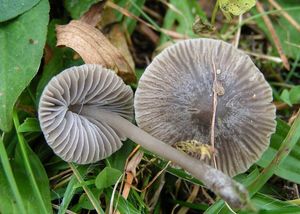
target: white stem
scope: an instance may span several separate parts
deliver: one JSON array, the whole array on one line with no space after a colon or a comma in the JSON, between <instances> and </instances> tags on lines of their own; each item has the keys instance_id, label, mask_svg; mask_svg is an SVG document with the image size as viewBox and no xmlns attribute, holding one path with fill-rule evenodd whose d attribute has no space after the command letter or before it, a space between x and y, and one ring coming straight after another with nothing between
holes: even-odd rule
<instances>
[{"instance_id":1,"label":"white stem","mask_svg":"<svg viewBox=\"0 0 300 214\"><path fill-rule=\"evenodd\" d=\"M108 123L113 128L126 136L133 141L139 144L147 150L156 154L167 160L169 160L183 168L196 178L202 181L206 186L217 194L230 204L230 206L237 208L241 208L244 204L247 197L247 190L243 186L231 179L231 178L220 171L190 156L155 138L131 123L117 114L100 109L96 106L83 106L79 114L88 116L100 121Z\"/></svg>"}]
</instances>

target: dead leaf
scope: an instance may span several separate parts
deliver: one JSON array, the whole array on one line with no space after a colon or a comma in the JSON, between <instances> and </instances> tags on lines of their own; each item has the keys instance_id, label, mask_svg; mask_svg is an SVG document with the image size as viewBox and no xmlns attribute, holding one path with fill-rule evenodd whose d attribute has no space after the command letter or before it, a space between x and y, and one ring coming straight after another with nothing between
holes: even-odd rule
<instances>
[{"instance_id":1,"label":"dead leaf","mask_svg":"<svg viewBox=\"0 0 300 214\"><path fill-rule=\"evenodd\" d=\"M192 29L195 34L200 34L198 35L205 33L210 33L215 31L216 29L216 27L210 23L210 22L203 18L197 15L193 24Z\"/></svg>"},{"instance_id":2,"label":"dead leaf","mask_svg":"<svg viewBox=\"0 0 300 214\"><path fill-rule=\"evenodd\" d=\"M80 18L80 21L84 22L92 26L97 26L100 20L102 15L102 11L106 2L107 1L101 1L91 6L89 10Z\"/></svg>"},{"instance_id":3,"label":"dead leaf","mask_svg":"<svg viewBox=\"0 0 300 214\"><path fill-rule=\"evenodd\" d=\"M123 32L119 24L114 24L107 36L109 40L122 54L132 69L134 70L135 65L127 43L126 38L125 32Z\"/></svg>"},{"instance_id":4,"label":"dead leaf","mask_svg":"<svg viewBox=\"0 0 300 214\"><path fill-rule=\"evenodd\" d=\"M69 24L65 25L59 25L56 27L57 37L57 46L66 46L71 48L77 52L81 56L85 63L90 64L100 64L115 71L126 83L131 83L136 82L136 77L134 71L124 57L117 48L112 45L109 41L99 30L92 26L81 21L72 20Z\"/></svg>"}]
</instances>

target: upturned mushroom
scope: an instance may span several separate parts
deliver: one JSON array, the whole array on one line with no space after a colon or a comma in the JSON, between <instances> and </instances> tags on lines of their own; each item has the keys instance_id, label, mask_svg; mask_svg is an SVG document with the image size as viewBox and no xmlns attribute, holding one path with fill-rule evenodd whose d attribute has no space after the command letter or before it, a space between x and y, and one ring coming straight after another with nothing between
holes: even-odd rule
<instances>
[{"instance_id":1,"label":"upturned mushroom","mask_svg":"<svg viewBox=\"0 0 300 214\"><path fill-rule=\"evenodd\" d=\"M271 135L275 130L275 107L272 103L272 89L265 80L263 75L247 55L225 42L211 39L194 39L180 42L166 49L156 57L146 69L139 82L138 88L135 94L135 113L138 126L156 138L171 145L175 145L179 142L197 142L211 146L214 158L205 158L206 162L227 174L233 176L245 171L260 158L262 154L268 147ZM199 156L197 152L184 150L194 156Z\"/></svg>"},{"instance_id":2,"label":"upturned mushroom","mask_svg":"<svg viewBox=\"0 0 300 214\"><path fill-rule=\"evenodd\" d=\"M195 177L200 180L233 207L239 208L245 205L247 196L247 192L243 186L235 182L228 176L206 164L188 155L153 137L144 131L135 126L129 120L132 116L133 111L132 90L112 71L104 68L98 65L84 65L82 66L69 68L52 78L43 91L39 105L39 118L42 130L46 140L55 153L66 161L83 164L92 163L107 157L120 148L122 144L121 141L127 137L141 145L146 149L178 165L189 172Z\"/></svg>"}]
</instances>

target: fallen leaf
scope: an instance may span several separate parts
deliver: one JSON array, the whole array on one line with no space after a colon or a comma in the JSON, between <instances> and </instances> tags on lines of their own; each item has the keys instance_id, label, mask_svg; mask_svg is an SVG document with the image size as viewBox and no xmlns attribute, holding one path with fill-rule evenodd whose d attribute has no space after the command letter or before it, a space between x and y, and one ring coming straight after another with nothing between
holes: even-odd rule
<instances>
[{"instance_id":1,"label":"fallen leaf","mask_svg":"<svg viewBox=\"0 0 300 214\"><path fill-rule=\"evenodd\" d=\"M80 17L80 21L84 22L92 26L97 26L102 16L102 11L104 6L106 2L107 1L101 1L91 6L89 10L82 16Z\"/></svg>"},{"instance_id":2,"label":"fallen leaf","mask_svg":"<svg viewBox=\"0 0 300 214\"><path fill-rule=\"evenodd\" d=\"M85 63L90 64L100 64L108 68L113 70L127 83L131 83L136 82L136 77L134 72L125 58L116 47L113 46L109 41L99 30L92 26L81 21L77 21L73 20L69 24L65 25L59 25L56 27L57 35L57 46L66 46L71 48L77 52L81 56Z\"/></svg>"},{"instance_id":3,"label":"fallen leaf","mask_svg":"<svg viewBox=\"0 0 300 214\"><path fill-rule=\"evenodd\" d=\"M230 13L233 15L238 16L246 12L252 8L255 4L256 1L254 0L219 0L219 5L222 11L226 13Z\"/></svg>"},{"instance_id":4,"label":"fallen leaf","mask_svg":"<svg viewBox=\"0 0 300 214\"><path fill-rule=\"evenodd\" d=\"M135 67L134 61L131 54L129 50L128 44L127 44L125 32L122 30L119 24L115 24L107 35L109 40L114 46L118 48L118 49L122 54L132 69L133 71Z\"/></svg>"},{"instance_id":5,"label":"fallen leaf","mask_svg":"<svg viewBox=\"0 0 300 214\"><path fill-rule=\"evenodd\" d=\"M110 29L108 33L104 34L112 44L112 45L116 47L124 57L130 66L132 70L135 70L135 65L131 54L129 50L128 44L126 38L127 29L122 28L120 24L118 22L117 24L117 19L112 9L108 7L104 8L103 8L106 2L107 1L103 1L93 5L80 19L80 21L82 21L97 28L101 31L106 32L108 27Z\"/></svg>"}]
</instances>

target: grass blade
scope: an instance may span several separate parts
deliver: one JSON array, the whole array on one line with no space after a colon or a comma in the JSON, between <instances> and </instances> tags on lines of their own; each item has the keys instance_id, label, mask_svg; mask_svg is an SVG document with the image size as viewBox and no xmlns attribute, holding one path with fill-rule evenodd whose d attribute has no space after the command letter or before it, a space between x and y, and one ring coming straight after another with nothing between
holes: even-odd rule
<instances>
[{"instance_id":1,"label":"grass blade","mask_svg":"<svg viewBox=\"0 0 300 214\"><path fill-rule=\"evenodd\" d=\"M48 213L47 209L41 194L39 189L31 166L30 163L26 148L26 143L24 138L22 134L18 132L19 127L20 125L18 116L16 110L14 110L13 113L13 120L14 124L17 134L18 139L20 146L22 155L24 160L24 164L26 168L26 171L27 173L34 192L38 201L39 205L40 204L43 211L43 213Z\"/></svg>"},{"instance_id":2,"label":"grass blade","mask_svg":"<svg viewBox=\"0 0 300 214\"><path fill-rule=\"evenodd\" d=\"M80 173L77 169L75 165L73 163L69 163L69 165L72 170L78 181L82 186L82 187L86 193L88 197L93 205L97 212L98 213L104 214L104 212L101 207L98 201L90 189L86 186L82 177Z\"/></svg>"},{"instance_id":3,"label":"grass blade","mask_svg":"<svg viewBox=\"0 0 300 214\"><path fill-rule=\"evenodd\" d=\"M73 187L77 184L77 178L73 175L71 179L68 184L67 188L64 194L64 196L62 202L59 207L58 214L62 214L66 213L68 207L74 195L76 188Z\"/></svg>"},{"instance_id":4,"label":"grass blade","mask_svg":"<svg viewBox=\"0 0 300 214\"><path fill-rule=\"evenodd\" d=\"M249 187L248 189L250 194L253 195L262 188L262 187L270 178L275 172L278 167L284 160L288 155L292 149L296 144L300 137L300 109L297 114L297 116L286 138L285 139L282 143L276 155L272 161L260 174Z\"/></svg>"},{"instance_id":5,"label":"grass blade","mask_svg":"<svg viewBox=\"0 0 300 214\"><path fill-rule=\"evenodd\" d=\"M23 203L23 201L16 183L11 167L9 161L7 153L5 149L3 140L0 137L0 159L6 176L12 191L14 196L16 200L16 203L19 209L19 213L25 213L25 206Z\"/></svg>"}]
</instances>

